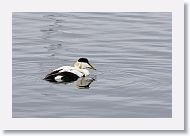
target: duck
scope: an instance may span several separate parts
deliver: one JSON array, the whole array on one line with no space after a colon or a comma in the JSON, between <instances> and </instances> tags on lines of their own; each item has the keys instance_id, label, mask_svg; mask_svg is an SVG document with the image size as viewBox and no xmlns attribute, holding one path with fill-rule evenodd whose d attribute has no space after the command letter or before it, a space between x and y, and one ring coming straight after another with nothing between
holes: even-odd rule
<instances>
[{"instance_id":1,"label":"duck","mask_svg":"<svg viewBox=\"0 0 190 136\"><path fill-rule=\"evenodd\" d=\"M74 67L70 66L63 66L56 69L51 72L45 76L44 80L52 82L72 82L77 80L82 77L86 77L90 75L90 73L88 69L90 69L97 70L93 67L95 66L92 66L87 58L80 58L74 63Z\"/></svg>"}]
</instances>

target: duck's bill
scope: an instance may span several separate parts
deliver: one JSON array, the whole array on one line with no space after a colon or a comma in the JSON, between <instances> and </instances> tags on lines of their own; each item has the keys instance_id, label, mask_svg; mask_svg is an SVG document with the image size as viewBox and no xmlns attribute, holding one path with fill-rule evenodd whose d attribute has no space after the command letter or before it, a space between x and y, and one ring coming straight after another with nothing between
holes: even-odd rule
<instances>
[{"instance_id":1,"label":"duck's bill","mask_svg":"<svg viewBox=\"0 0 190 136\"><path fill-rule=\"evenodd\" d=\"M88 63L91 69L96 70L90 63Z\"/></svg>"}]
</instances>

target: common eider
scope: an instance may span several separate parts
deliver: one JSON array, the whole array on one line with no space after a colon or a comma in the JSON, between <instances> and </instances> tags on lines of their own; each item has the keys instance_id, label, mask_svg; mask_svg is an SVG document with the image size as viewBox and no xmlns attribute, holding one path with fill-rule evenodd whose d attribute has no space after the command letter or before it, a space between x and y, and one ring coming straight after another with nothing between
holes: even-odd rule
<instances>
[{"instance_id":1,"label":"common eider","mask_svg":"<svg viewBox=\"0 0 190 136\"><path fill-rule=\"evenodd\" d=\"M81 77L85 77L89 75L91 73L88 71L88 67L90 69L96 70L89 62L87 58L80 58L79 60L74 63L74 67L68 66L63 66L58 68L54 70L50 73L45 76L44 80L46 80L52 82L70 82L75 81L79 78Z\"/></svg>"}]
</instances>

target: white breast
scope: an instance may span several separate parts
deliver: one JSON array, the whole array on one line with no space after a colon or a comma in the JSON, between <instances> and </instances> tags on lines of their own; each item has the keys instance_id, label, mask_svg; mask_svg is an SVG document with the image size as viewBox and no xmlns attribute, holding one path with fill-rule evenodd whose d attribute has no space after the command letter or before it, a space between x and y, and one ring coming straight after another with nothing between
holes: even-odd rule
<instances>
[{"instance_id":1,"label":"white breast","mask_svg":"<svg viewBox=\"0 0 190 136\"><path fill-rule=\"evenodd\" d=\"M81 72L86 76L90 75L89 71L86 69L80 69Z\"/></svg>"}]
</instances>

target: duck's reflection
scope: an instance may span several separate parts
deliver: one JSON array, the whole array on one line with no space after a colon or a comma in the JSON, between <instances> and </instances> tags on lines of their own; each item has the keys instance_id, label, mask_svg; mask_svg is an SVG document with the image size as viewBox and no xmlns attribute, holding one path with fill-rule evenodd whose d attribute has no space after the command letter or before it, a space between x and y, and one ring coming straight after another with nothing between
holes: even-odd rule
<instances>
[{"instance_id":1,"label":"duck's reflection","mask_svg":"<svg viewBox=\"0 0 190 136\"><path fill-rule=\"evenodd\" d=\"M65 84L66 85L73 84L79 89L89 89L91 84L92 84L92 81L93 83L96 79L96 76L91 76L93 77L85 76L87 77L82 77L77 79L77 80L69 82L62 82L64 81L58 82L54 82L48 81L55 84Z\"/></svg>"},{"instance_id":2,"label":"duck's reflection","mask_svg":"<svg viewBox=\"0 0 190 136\"><path fill-rule=\"evenodd\" d=\"M96 80L96 76L92 77L84 77L80 78L76 81L75 82L76 87L79 89L89 89L92 82L94 82Z\"/></svg>"}]
</instances>

